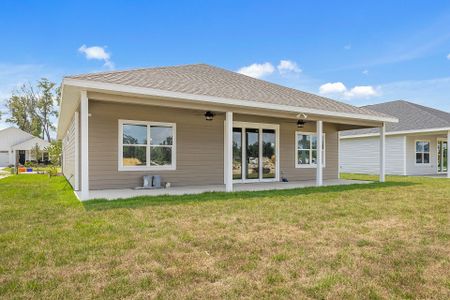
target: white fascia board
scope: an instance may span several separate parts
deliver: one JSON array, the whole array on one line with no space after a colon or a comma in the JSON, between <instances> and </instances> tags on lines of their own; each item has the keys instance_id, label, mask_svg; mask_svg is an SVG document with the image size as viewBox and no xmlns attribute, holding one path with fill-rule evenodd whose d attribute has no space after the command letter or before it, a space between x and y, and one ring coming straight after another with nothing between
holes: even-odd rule
<instances>
[{"instance_id":1,"label":"white fascia board","mask_svg":"<svg viewBox=\"0 0 450 300\"><path fill-rule=\"evenodd\" d=\"M450 127L446 127L444 128L423 129L421 130L412 130L398 131L388 132L384 135L391 135L414 134L429 133L445 131L449 131ZM352 139L356 138L373 137L379 136L379 133L366 133L368 134L363 134L344 136L340 136L340 139Z\"/></svg>"},{"instance_id":2,"label":"white fascia board","mask_svg":"<svg viewBox=\"0 0 450 300\"><path fill-rule=\"evenodd\" d=\"M398 118L381 117L363 114L348 113L336 112L318 109L307 108L269 103L265 103L254 101L226 98L211 96L197 95L185 93L168 91L150 88L141 87L84 80L65 78L63 81L63 85L68 85L88 89L96 89L101 90L135 94L141 95L152 96L189 100L199 102L204 102L241 107L256 108L282 111L287 112L301 113L335 117L339 117L351 119L373 121L398 123Z\"/></svg>"}]
</instances>

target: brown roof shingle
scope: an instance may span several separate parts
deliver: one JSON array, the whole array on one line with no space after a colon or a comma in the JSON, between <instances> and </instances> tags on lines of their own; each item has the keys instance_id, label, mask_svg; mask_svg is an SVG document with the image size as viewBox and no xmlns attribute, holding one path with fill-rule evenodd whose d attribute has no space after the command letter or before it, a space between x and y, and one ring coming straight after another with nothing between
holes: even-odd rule
<instances>
[{"instance_id":1,"label":"brown roof shingle","mask_svg":"<svg viewBox=\"0 0 450 300\"><path fill-rule=\"evenodd\" d=\"M146 68L122 71L115 71L67 76L66 78L125 85L198 95L219 97L223 98L292 106L344 113L360 114L381 117L391 117L385 114L368 109L354 106L327 98L257 79L241 74L205 64L186 65L166 67Z\"/></svg>"}]
</instances>

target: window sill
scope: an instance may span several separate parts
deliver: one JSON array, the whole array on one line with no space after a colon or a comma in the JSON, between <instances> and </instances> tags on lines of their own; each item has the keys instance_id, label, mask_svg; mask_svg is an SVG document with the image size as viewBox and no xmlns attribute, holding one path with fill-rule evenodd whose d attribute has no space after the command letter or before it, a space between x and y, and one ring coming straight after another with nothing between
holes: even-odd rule
<instances>
[{"instance_id":1,"label":"window sill","mask_svg":"<svg viewBox=\"0 0 450 300\"><path fill-rule=\"evenodd\" d=\"M301 169L316 169L317 167L317 165L296 165L296 168ZM327 166L323 165L322 168L323 169Z\"/></svg>"},{"instance_id":2,"label":"window sill","mask_svg":"<svg viewBox=\"0 0 450 300\"><path fill-rule=\"evenodd\" d=\"M176 170L176 166L168 166L166 167L119 167L118 170L120 172L127 172L129 171L134 172L157 171L172 171Z\"/></svg>"}]
</instances>

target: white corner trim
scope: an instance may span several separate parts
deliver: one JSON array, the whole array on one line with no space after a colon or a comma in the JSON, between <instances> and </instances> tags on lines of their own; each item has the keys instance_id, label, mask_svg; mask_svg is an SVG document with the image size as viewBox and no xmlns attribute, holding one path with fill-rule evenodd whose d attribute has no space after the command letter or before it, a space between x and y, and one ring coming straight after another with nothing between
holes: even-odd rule
<instances>
[{"instance_id":1,"label":"white corner trim","mask_svg":"<svg viewBox=\"0 0 450 300\"><path fill-rule=\"evenodd\" d=\"M80 123L81 131L81 176L80 199L84 200L89 199L89 155L88 134L89 130L88 121L89 123L88 110L89 104L87 95L87 91L81 91L80 95L81 99L80 110L81 125Z\"/></svg>"},{"instance_id":2,"label":"white corner trim","mask_svg":"<svg viewBox=\"0 0 450 300\"><path fill-rule=\"evenodd\" d=\"M225 145L224 158L225 180L225 188L226 192L233 192L233 112L226 112L225 125Z\"/></svg>"},{"instance_id":3,"label":"white corner trim","mask_svg":"<svg viewBox=\"0 0 450 300\"><path fill-rule=\"evenodd\" d=\"M78 191L79 189L79 181L80 177L79 170L79 159L80 159L79 155L80 151L79 150L80 146L79 141L79 134L80 136L79 129L79 113L75 111L74 118L74 123L75 129L74 127L75 134L74 132L75 138L74 153L75 157L74 164L75 162L74 170L74 174L75 178L74 183L75 188L74 189Z\"/></svg>"},{"instance_id":4,"label":"white corner trim","mask_svg":"<svg viewBox=\"0 0 450 300\"><path fill-rule=\"evenodd\" d=\"M177 150L176 145L176 123L158 122L149 121L129 120L119 119L118 122L118 171L171 171L176 170L176 154ZM146 166L123 166L123 124L138 124L147 126L147 144L139 146L146 147L146 158L147 162ZM172 161L171 165L163 166L151 166L150 151L148 150L151 146L151 140L149 127L153 125L154 126L164 126L172 128L172 145L168 145L163 147L170 147L172 155Z\"/></svg>"},{"instance_id":5,"label":"white corner trim","mask_svg":"<svg viewBox=\"0 0 450 300\"><path fill-rule=\"evenodd\" d=\"M403 137L403 175L406 176L407 174L407 139L406 135L404 136Z\"/></svg>"},{"instance_id":6,"label":"white corner trim","mask_svg":"<svg viewBox=\"0 0 450 300\"><path fill-rule=\"evenodd\" d=\"M179 99L201 102L205 102L242 107L256 108L302 113L334 117L339 117L351 119L398 123L398 119L396 118L385 117L354 113L347 113L330 111L318 109L269 103L264 103L255 101L227 98L212 96L197 95L186 93L168 91L150 88L125 85L84 80L69 78L64 78L63 82L63 86L66 85L90 89L94 89L127 93L150 96L154 96Z\"/></svg>"}]
</instances>

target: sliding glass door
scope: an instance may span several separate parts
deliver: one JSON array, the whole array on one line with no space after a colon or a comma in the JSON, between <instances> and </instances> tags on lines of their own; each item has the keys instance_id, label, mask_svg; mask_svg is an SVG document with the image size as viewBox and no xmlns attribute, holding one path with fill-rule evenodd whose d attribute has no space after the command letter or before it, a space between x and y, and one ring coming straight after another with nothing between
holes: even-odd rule
<instances>
[{"instance_id":1,"label":"sliding glass door","mask_svg":"<svg viewBox=\"0 0 450 300\"><path fill-rule=\"evenodd\" d=\"M277 143L278 131L278 125L252 123L236 122L233 131L233 179L236 181L246 182L263 181L273 181L278 179L278 147Z\"/></svg>"}]
</instances>

